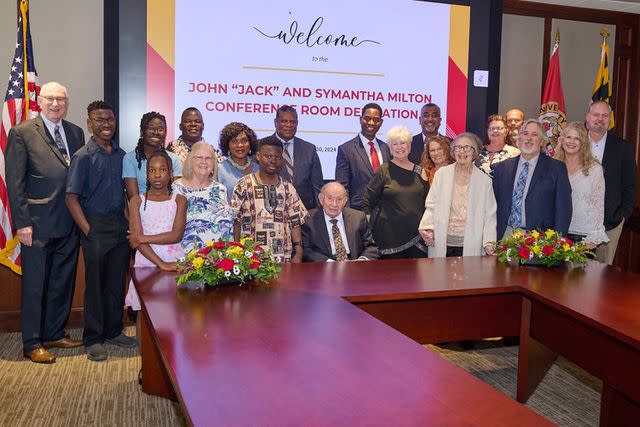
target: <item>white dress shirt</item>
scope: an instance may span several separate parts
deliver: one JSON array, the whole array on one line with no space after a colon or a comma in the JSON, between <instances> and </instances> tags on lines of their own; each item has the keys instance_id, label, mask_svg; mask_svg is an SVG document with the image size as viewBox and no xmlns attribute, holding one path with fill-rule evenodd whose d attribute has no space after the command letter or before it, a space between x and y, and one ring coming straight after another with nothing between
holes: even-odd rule
<instances>
[{"instance_id":1,"label":"white dress shirt","mask_svg":"<svg viewBox=\"0 0 640 427\"><path fill-rule=\"evenodd\" d=\"M71 158L71 154L68 147L67 140L63 125L61 119L58 123L54 123L48 119L42 114L40 116L48 130L53 138L53 142L55 145L55 130L56 126L59 126L59 131L61 135L63 143L66 149L69 159Z\"/></svg>"},{"instance_id":2,"label":"white dress shirt","mask_svg":"<svg viewBox=\"0 0 640 427\"><path fill-rule=\"evenodd\" d=\"M359 132L359 136L361 140L367 154L370 164L372 164L371 161L371 153L370 148L369 141L365 136L360 133ZM377 138L374 138L373 143L374 149L376 150L378 157L380 165L382 165L384 162L380 148L380 147L377 141Z\"/></svg>"},{"instance_id":3,"label":"white dress shirt","mask_svg":"<svg viewBox=\"0 0 640 427\"><path fill-rule=\"evenodd\" d=\"M527 177L523 196L522 201L522 207L521 222L520 227L524 229L526 226L526 203L525 203L528 192L534 171L538 161L540 154L529 160L525 160L522 156L520 156L514 182L513 189L513 193L515 193L516 188L519 175L525 163L529 163L528 173Z\"/></svg>"},{"instance_id":4,"label":"white dress shirt","mask_svg":"<svg viewBox=\"0 0 640 427\"><path fill-rule=\"evenodd\" d=\"M336 218L332 218L325 213L324 212L324 217L327 228L332 255L336 256L336 248L335 243L333 237L333 233L332 229L333 225L330 221L334 219L338 220L336 224L340 232L341 237L347 254L350 254L350 251L347 239L343 216L341 212ZM331 262L335 260L329 259L328 262Z\"/></svg>"},{"instance_id":5,"label":"white dress shirt","mask_svg":"<svg viewBox=\"0 0 640 427\"><path fill-rule=\"evenodd\" d=\"M286 141L282 138L276 133L275 132L276 137L283 143L283 150L286 146L286 149L288 152L293 163L294 157L294 148L295 150L294 138L289 139L291 140ZM289 143L288 147L285 145Z\"/></svg>"},{"instance_id":6,"label":"white dress shirt","mask_svg":"<svg viewBox=\"0 0 640 427\"><path fill-rule=\"evenodd\" d=\"M596 160L602 164L605 147L606 144L607 134L605 133L604 137L598 141L593 141L589 135L589 140L591 144L592 152L593 156L597 159Z\"/></svg>"}]
</instances>

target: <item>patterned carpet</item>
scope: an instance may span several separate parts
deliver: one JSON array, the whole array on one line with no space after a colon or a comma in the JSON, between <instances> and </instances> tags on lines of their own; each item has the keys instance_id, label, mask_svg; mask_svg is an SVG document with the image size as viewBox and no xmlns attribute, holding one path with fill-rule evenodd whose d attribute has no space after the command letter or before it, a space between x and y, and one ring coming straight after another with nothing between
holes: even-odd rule
<instances>
[{"instance_id":1,"label":"patterned carpet","mask_svg":"<svg viewBox=\"0 0 640 427\"><path fill-rule=\"evenodd\" d=\"M0 334L0 426L184 426L185 422L176 403L164 399L146 395L140 391L137 380L140 360L137 350L124 350L108 345L109 359L105 362L95 363L87 360L82 348L66 350L53 349L58 359L54 365L40 365L29 362L22 358L20 335L16 333ZM528 406L549 419L563 426L590 426L598 424L600 398L598 381L561 358L552 368L530 399ZM426 346L511 397L515 396L517 347L504 347L498 343L484 341L476 344L476 350L462 351L454 344L443 346ZM80 338L81 330L71 330L73 338ZM125 331L129 335L135 334L135 329L131 326Z\"/></svg>"}]
</instances>

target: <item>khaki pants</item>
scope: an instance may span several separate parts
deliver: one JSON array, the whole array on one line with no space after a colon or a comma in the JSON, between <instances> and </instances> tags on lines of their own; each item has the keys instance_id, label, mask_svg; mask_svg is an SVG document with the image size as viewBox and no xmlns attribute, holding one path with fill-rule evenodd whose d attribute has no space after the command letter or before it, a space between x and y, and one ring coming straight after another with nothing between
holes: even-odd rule
<instances>
[{"instance_id":1,"label":"khaki pants","mask_svg":"<svg viewBox=\"0 0 640 427\"><path fill-rule=\"evenodd\" d=\"M608 243L598 246L595 251L596 255L596 260L609 265L612 265L614 260L616 251L623 227L625 220L624 222L624 218L621 223L617 226L611 230L607 230L606 233L609 239Z\"/></svg>"}]
</instances>

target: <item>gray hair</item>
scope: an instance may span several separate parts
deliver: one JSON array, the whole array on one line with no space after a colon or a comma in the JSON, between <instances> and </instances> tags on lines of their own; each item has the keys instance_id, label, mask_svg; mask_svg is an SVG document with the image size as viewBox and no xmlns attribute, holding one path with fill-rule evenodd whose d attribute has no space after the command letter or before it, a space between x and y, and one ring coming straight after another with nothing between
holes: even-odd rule
<instances>
[{"instance_id":1,"label":"gray hair","mask_svg":"<svg viewBox=\"0 0 640 427\"><path fill-rule=\"evenodd\" d=\"M341 188L344 193L344 197L348 197L348 192L346 188L338 181L330 181L322 186L319 194L323 194L328 187L332 185L337 185Z\"/></svg>"},{"instance_id":2,"label":"gray hair","mask_svg":"<svg viewBox=\"0 0 640 427\"><path fill-rule=\"evenodd\" d=\"M407 127L402 125L398 125L389 129L386 135L386 139L388 144L395 143L406 143L411 145L412 140L413 136Z\"/></svg>"},{"instance_id":3,"label":"gray hair","mask_svg":"<svg viewBox=\"0 0 640 427\"><path fill-rule=\"evenodd\" d=\"M474 159L478 157L479 154L482 149L482 142L480 138L476 134L469 132L465 132L456 136L454 140L450 143L450 151L451 155L455 160L454 148L456 147L460 140L464 138L470 140L472 143L472 147L474 151Z\"/></svg>"},{"instance_id":4,"label":"gray hair","mask_svg":"<svg viewBox=\"0 0 640 427\"><path fill-rule=\"evenodd\" d=\"M524 130L529 124L534 124L538 126L542 140L543 140L540 149L541 152L545 152L546 147L550 142L549 138L546 132L542 123L537 119L526 119L520 129L518 134L518 138L521 138Z\"/></svg>"}]
</instances>

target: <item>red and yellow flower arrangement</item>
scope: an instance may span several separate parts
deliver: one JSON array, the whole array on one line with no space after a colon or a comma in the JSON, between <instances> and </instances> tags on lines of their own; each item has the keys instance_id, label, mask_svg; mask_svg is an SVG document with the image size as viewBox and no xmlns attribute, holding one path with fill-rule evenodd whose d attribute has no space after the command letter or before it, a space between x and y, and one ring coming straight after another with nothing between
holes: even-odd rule
<instances>
[{"instance_id":1,"label":"red and yellow flower arrangement","mask_svg":"<svg viewBox=\"0 0 640 427\"><path fill-rule=\"evenodd\" d=\"M510 236L499 241L496 247L496 255L499 261L504 263L535 264L540 264L550 267L566 262L574 266L585 266L589 256L594 254L581 242L573 242L567 237L556 231L549 229L544 232L535 230L523 232L517 231Z\"/></svg>"},{"instance_id":2,"label":"red and yellow flower arrangement","mask_svg":"<svg viewBox=\"0 0 640 427\"><path fill-rule=\"evenodd\" d=\"M179 286L187 282L195 282L202 285L217 286L223 283L238 283L243 284L250 280L256 279L265 282L277 277L281 268L272 258L270 250L264 248L252 239L244 238L238 242L232 241L208 241L204 247L196 247L192 250L182 259L178 260L178 270L180 274L176 281Z\"/></svg>"}]
</instances>

